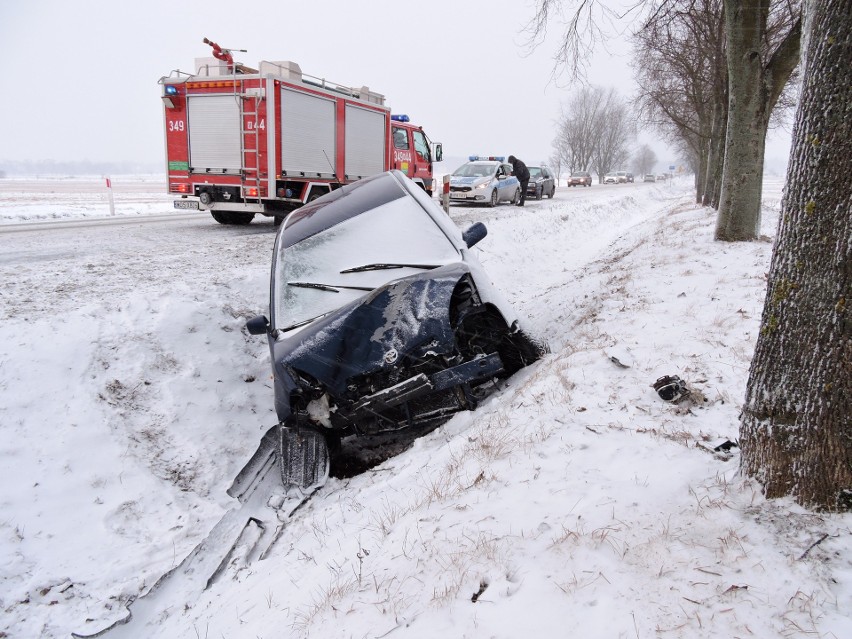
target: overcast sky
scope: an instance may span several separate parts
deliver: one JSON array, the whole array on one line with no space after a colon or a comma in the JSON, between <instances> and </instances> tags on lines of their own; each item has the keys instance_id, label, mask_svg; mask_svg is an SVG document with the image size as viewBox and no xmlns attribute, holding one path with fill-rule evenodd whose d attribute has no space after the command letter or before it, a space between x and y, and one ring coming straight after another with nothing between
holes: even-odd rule
<instances>
[{"instance_id":1,"label":"overcast sky","mask_svg":"<svg viewBox=\"0 0 852 639\"><path fill-rule=\"evenodd\" d=\"M470 154L513 154L534 165L551 156L555 125L562 104L577 84L553 77L553 56L563 26L554 17L545 43L531 52L523 28L534 15L534 0L433 0L426 2L363 0L288 0L244 2L209 0L119 2L115 0L29 0L25 2L0 1L0 52L5 80L0 105L0 160L67 160L165 162L159 79L175 69L194 71L195 58L210 56L210 48L202 42L204 36L227 48L248 50L234 55L238 61L254 67L261 60L293 60L307 73L347 86L367 86L383 95L394 113L407 113L435 141L443 142L446 156L459 159ZM610 53L600 51L591 63L590 82L615 87L628 99L634 90L625 35L609 43ZM641 140L653 143L661 164L678 161L646 134Z\"/></svg>"}]
</instances>

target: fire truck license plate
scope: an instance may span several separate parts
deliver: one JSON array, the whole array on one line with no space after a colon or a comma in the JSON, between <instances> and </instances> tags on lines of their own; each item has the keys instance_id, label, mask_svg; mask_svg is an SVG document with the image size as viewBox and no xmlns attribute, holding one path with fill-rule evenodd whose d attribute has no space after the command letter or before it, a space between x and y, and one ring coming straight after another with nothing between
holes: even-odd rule
<instances>
[{"instance_id":1,"label":"fire truck license plate","mask_svg":"<svg viewBox=\"0 0 852 639\"><path fill-rule=\"evenodd\" d=\"M198 202L193 200L175 200L174 203L174 208L179 209L198 210L199 206Z\"/></svg>"}]
</instances>

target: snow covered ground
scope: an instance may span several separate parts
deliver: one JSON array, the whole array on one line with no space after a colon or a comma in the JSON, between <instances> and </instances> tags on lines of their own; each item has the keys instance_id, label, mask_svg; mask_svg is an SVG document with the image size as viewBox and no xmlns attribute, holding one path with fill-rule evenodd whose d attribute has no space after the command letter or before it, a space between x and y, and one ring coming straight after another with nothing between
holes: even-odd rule
<instances>
[{"instance_id":1,"label":"snow covered ground","mask_svg":"<svg viewBox=\"0 0 852 639\"><path fill-rule=\"evenodd\" d=\"M759 322L782 184L767 178L764 195L763 241L741 245L713 243L713 211L693 205L689 178L669 182L559 190L555 199L490 209L451 208L451 216L461 227L482 219L490 229L478 252L485 267L534 330L548 339L553 353L514 377L477 411L459 415L397 457L351 480L333 479L293 517L268 559L228 569L226 576L200 596L182 593L154 626L132 630L137 637L496 637L852 637L852 516L812 513L786 500L766 501L755 483L738 475L738 448L713 449L737 438L738 416ZM185 556L233 503L224 491L274 419L267 344L242 328L247 317L266 311L269 259L274 229L267 219L244 228L221 227L204 215L152 232L149 224L68 231L2 233L4 225L61 218L109 217L108 199L99 179L0 179L0 570L0 637L59 637L94 632L124 615L124 606ZM116 216L170 214L160 177L113 178ZM678 405L662 401L650 385L665 373L682 377L692 393Z\"/></svg>"}]
</instances>

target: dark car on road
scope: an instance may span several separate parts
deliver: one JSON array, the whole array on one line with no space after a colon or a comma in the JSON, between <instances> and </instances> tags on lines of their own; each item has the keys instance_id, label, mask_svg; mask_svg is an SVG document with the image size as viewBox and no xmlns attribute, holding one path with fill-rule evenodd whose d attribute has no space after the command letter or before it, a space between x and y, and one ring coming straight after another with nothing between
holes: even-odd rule
<instances>
[{"instance_id":1,"label":"dark car on road","mask_svg":"<svg viewBox=\"0 0 852 639\"><path fill-rule=\"evenodd\" d=\"M592 177L589 172L582 171L574 172L569 176L568 181L568 186L585 186L590 187L592 184Z\"/></svg>"},{"instance_id":2,"label":"dark car on road","mask_svg":"<svg viewBox=\"0 0 852 639\"><path fill-rule=\"evenodd\" d=\"M529 166L530 178L527 188L527 197L533 197L538 200L545 196L552 198L555 193L555 179L552 173L547 167L541 166Z\"/></svg>"},{"instance_id":3,"label":"dark car on road","mask_svg":"<svg viewBox=\"0 0 852 639\"><path fill-rule=\"evenodd\" d=\"M356 181L290 213L278 233L273 251L269 317L253 317L246 325L250 334L267 334L272 359L275 405L279 423L270 438L279 446L279 465L284 484L306 486L320 481L344 440L394 437L403 432L427 433L460 411L471 410L506 378L547 352L546 345L526 332L516 314L495 288L471 249L488 232L480 222L462 232L422 189L399 171L390 171Z\"/></svg>"}]
</instances>

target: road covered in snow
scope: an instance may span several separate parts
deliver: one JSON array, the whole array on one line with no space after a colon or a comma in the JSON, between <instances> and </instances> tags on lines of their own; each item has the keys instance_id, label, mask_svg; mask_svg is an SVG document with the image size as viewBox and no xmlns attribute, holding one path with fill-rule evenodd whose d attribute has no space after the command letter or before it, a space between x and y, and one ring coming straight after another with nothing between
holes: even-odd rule
<instances>
[{"instance_id":1,"label":"road covered in snow","mask_svg":"<svg viewBox=\"0 0 852 639\"><path fill-rule=\"evenodd\" d=\"M227 576L201 595L185 592L155 625L134 631L144 637L227 636L370 637L656 636L849 636L852 576L848 558L850 517L811 514L788 503L763 501L758 486L738 475L736 448L712 450L737 436L737 416L760 316L771 241L721 246L712 242L713 212L693 205L690 178L669 182L558 190L554 199L488 208L452 207L450 215L462 228L482 220L490 230L477 252L495 283L553 350L545 359L515 376L477 411L459 415L399 456L358 477L331 480L292 520L267 560L228 567ZM97 631L126 614L126 605L182 560L234 503L224 492L274 420L267 342L244 331L245 320L266 311L274 224L264 217L245 227L220 226L204 213L164 222L172 204L154 177L115 178L116 215L111 216L99 180L3 180L0 190L0 500L0 637L60 637ZM664 403L649 386L662 374L680 374L693 391L683 404ZM781 183L766 184L764 234L774 236ZM42 222L85 219L92 224L42 226Z\"/></svg>"}]
</instances>

